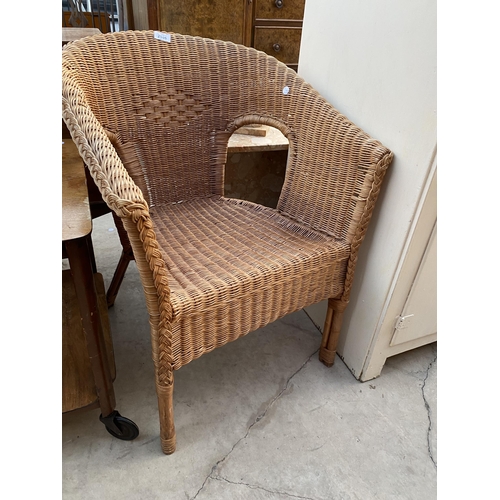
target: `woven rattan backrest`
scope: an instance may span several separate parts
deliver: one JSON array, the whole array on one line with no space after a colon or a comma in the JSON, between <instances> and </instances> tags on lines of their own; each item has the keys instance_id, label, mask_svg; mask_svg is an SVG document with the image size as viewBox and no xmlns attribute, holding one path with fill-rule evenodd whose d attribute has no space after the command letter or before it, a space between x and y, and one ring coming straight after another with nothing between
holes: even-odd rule
<instances>
[{"instance_id":1,"label":"woven rattan backrest","mask_svg":"<svg viewBox=\"0 0 500 500\"><path fill-rule=\"evenodd\" d=\"M351 240L360 220L377 165L389 151L348 121L293 71L273 58L253 49L231 43L173 34L170 41L156 40L152 31L128 31L91 37L69 44L63 52L63 80L80 87L88 105L104 129L124 145L124 150L135 152L136 158L124 162L130 173L151 205L219 194L223 194L223 175L229 135L238 127L247 123L263 123L276 126L288 137L290 144L286 176L278 206L278 210L299 221L344 240Z\"/></svg>"}]
</instances>

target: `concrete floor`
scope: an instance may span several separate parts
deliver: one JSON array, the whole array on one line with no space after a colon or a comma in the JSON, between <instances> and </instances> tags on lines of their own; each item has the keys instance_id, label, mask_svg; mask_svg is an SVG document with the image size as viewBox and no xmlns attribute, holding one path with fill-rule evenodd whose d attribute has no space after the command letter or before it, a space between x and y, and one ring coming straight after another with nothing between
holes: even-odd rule
<instances>
[{"instance_id":1,"label":"concrete floor","mask_svg":"<svg viewBox=\"0 0 500 500\"><path fill-rule=\"evenodd\" d=\"M109 310L117 371L115 386L118 411L139 425L140 436L132 442L121 441L109 435L98 419L99 410L62 415L63 499L173 499L228 499L283 500L292 498L353 500L394 499L430 500L437 497L436 401L437 347L433 344L390 358L378 379L363 383L358 382L338 357L330 370L318 361L320 333L304 311L300 311L192 362L175 373L174 408L178 450L171 456L162 455L160 446L157 407L150 347L148 319L138 273L133 262L129 268L114 307ZM97 264L108 286L121 249L111 215L94 220L93 238Z\"/></svg>"}]
</instances>

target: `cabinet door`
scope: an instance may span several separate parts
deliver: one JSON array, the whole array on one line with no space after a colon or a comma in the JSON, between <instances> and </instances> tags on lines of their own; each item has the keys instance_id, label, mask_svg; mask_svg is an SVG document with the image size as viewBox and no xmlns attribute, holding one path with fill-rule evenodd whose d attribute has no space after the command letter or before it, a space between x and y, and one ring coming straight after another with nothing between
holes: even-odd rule
<instances>
[{"instance_id":1,"label":"cabinet door","mask_svg":"<svg viewBox=\"0 0 500 500\"><path fill-rule=\"evenodd\" d=\"M246 0L184 0L180 1L160 0L159 5L160 15L159 24L161 30L228 41L243 44L245 27L244 20Z\"/></svg>"},{"instance_id":2,"label":"cabinet door","mask_svg":"<svg viewBox=\"0 0 500 500\"><path fill-rule=\"evenodd\" d=\"M423 338L437 333L437 230L435 225L431 235L407 300L400 317L402 322L397 327L390 344L391 346L403 344L410 341Z\"/></svg>"},{"instance_id":3,"label":"cabinet door","mask_svg":"<svg viewBox=\"0 0 500 500\"><path fill-rule=\"evenodd\" d=\"M304 12L305 0L257 0L255 11L255 19L275 19L302 20Z\"/></svg>"}]
</instances>

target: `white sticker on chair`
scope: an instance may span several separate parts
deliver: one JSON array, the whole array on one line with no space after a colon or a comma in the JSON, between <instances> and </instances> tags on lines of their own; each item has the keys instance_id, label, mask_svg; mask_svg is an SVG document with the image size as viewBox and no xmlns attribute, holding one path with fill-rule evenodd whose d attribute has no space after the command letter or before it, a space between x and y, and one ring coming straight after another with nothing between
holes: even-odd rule
<instances>
[{"instance_id":1,"label":"white sticker on chair","mask_svg":"<svg viewBox=\"0 0 500 500\"><path fill-rule=\"evenodd\" d=\"M287 86L286 85L283 89L283 93L284 95L288 95L290 91L289 87Z\"/></svg>"},{"instance_id":2,"label":"white sticker on chair","mask_svg":"<svg viewBox=\"0 0 500 500\"><path fill-rule=\"evenodd\" d=\"M160 32L158 31L154 31L154 37L155 39L167 42L171 42L171 34L167 33Z\"/></svg>"}]
</instances>

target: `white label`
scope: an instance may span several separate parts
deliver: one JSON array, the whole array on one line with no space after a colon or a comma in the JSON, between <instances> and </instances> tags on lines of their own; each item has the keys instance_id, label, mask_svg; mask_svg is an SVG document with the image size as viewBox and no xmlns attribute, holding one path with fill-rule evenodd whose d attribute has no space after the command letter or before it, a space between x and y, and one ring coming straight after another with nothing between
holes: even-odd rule
<instances>
[{"instance_id":1,"label":"white label","mask_svg":"<svg viewBox=\"0 0 500 500\"><path fill-rule=\"evenodd\" d=\"M171 34L167 33L160 32L158 31L154 31L154 38L159 40L167 42L171 42Z\"/></svg>"},{"instance_id":2,"label":"white label","mask_svg":"<svg viewBox=\"0 0 500 500\"><path fill-rule=\"evenodd\" d=\"M288 95L290 90L288 86L285 86L283 89L283 93L284 95Z\"/></svg>"}]
</instances>

